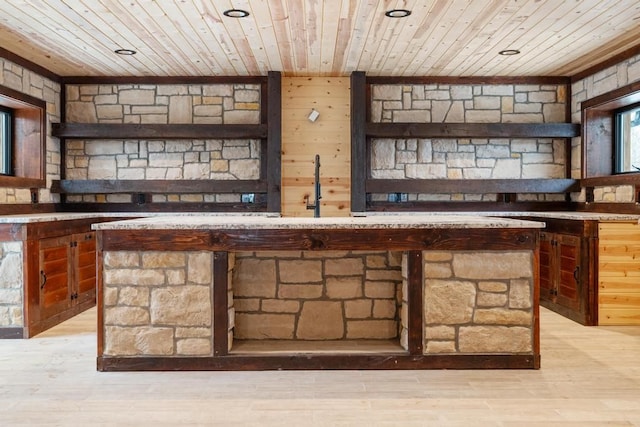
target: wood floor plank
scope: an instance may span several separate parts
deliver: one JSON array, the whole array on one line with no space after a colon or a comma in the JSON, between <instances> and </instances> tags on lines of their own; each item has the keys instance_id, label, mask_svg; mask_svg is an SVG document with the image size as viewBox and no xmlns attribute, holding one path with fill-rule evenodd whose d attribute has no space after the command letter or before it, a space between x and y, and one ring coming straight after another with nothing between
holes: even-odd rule
<instances>
[{"instance_id":1,"label":"wood floor plank","mask_svg":"<svg viewBox=\"0 0 640 427\"><path fill-rule=\"evenodd\" d=\"M0 426L36 425L78 425L181 426L204 425L249 426L289 425L320 426L463 426L475 425L508 427L567 426L640 426L640 326L611 326L585 327L541 308L541 342L542 366L541 370L454 371L281 371L251 372L97 372L95 368L96 348L96 310L92 309L29 340L0 340Z\"/></svg>"}]
</instances>

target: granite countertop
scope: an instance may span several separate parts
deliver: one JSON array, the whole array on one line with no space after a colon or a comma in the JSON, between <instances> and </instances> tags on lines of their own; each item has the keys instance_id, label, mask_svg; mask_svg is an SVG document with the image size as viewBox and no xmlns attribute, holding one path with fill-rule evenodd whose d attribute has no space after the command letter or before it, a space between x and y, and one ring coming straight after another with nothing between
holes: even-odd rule
<instances>
[{"instance_id":1,"label":"granite countertop","mask_svg":"<svg viewBox=\"0 0 640 427\"><path fill-rule=\"evenodd\" d=\"M76 213L55 212L51 213L30 214L18 215L0 215L0 224L21 224L42 222L76 220L98 218L140 218L170 216L174 217L203 216L255 216L266 217L279 216L279 214L260 212L237 213L215 212L185 212L181 213L159 212L107 212L85 213Z\"/></svg>"},{"instance_id":2,"label":"granite countertop","mask_svg":"<svg viewBox=\"0 0 640 427\"><path fill-rule=\"evenodd\" d=\"M107 230L186 229L333 229L352 229L433 228L542 228L546 225L542 222L480 216L466 216L444 214L440 215L427 215L419 218L414 215L406 215L362 217L328 217L318 218L239 216L216 216L210 215L188 216L170 216L143 218L131 220L94 224L92 229L99 230Z\"/></svg>"},{"instance_id":3,"label":"granite countertop","mask_svg":"<svg viewBox=\"0 0 640 427\"><path fill-rule=\"evenodd\" d=\"M527 217L578 220L621 221L635 221L640 222L640 215L607 213L554 211L542 212L529 212L515 211L513 212L375 212L353 213L351 218L379 218L375 220L382 227L386 222L393 228L393 221L389 221L391 217L410 217L414 223L432 223L436 220L431 217L446 218L465 217L461 222L468 222L470 217L483 218L490 217L494 218L493 222L498 224L497 219L507 217ZM78 213L53 212L49 213L14 215L0 215L0 224L19 224L99 218L130 218L134 217L144 221L146 219L172 217L202 218L204 222L216 217L240 217L244 219L249 218L279 218L279 214L275 213L255 212L240 213L224 212L185 212L181 213L161 212L112 212ZM319 219L307 218L311 223L302 225L299 227L318 226L324 227L325 220L334 221L336 227L346 227L346 223L340 223L340 218L336 217L331 218L327 217ZM279 228L293 227L292 218L281 218L290 225L278 225ZM188 223L195 224L199 221L190 220ZM305 221L305 218L296 218L296 220ZM416 217L423 217L417 222ZM495 228L504 227L496 224ZM385 218L384 224L380 218Z\"/></svg>"},{"instance_id":4,"label":"granite countertop","mask_svg":"<svg viewBox=\"0 0 640 427\"><path fill-rule=\"evenodd\" d=\"M508 217L529 217L577 220L619 221L636 221L640 222L640 215L590 212L554 211L538 212L516 211L501 211L491 212L487 211L485 212L366 212L362 213L358 212L352 214L355 216L364 216L368 217L379 216L392 216L396 215L413 216L446 215L475 216Z\"/></svg>"}]
</instances>

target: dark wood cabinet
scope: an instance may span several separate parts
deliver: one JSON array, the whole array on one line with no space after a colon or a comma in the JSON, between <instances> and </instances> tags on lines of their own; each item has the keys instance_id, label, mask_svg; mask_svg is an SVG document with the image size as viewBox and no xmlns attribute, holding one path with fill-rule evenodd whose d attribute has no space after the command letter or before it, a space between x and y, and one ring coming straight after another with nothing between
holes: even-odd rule
<instances>
[{"instance_id":1,"label":"dark wood cabinet","mask_svg":"<svg viewBox=\"0 0 640 427\"><path fill-rule=\"evenodd\" d=\"M0 325L0 338L29 338L62 322L91 307L96 305L96 237L90 226L94 223L113 220L110 218L97 216L80 218L34 222L0 223L0 242L21 242L22 266L22 300L13 306L22 308L21 324Z\"/></svg>"},{"instance_id":2,"label":"dark wood cabinet","mask_svg":"<svg viewBox=\"0 0 640 427\"><path fill-rule=\"evenodd\" d=\"M46 320L74 307L88 302L95 303L96 289L95 244L95 232L86 232L39 240L39 298L40 320Z\"/></svg>"},{"instance_id":3,"label":"dark wood cabinet","mask_svg":"<svg viewBox=\"0 0 640 427\"><path fill-rule=\"evenodd\" d=\"M540 301L541 305L575 321L587 325L597 325L596 278L597 221L559 220L545 218L546 230L540 233Z\"/></svg>"},{"instance_id":4,"label":"dark wood cabinet","mask_svg":"<svg viewBox=\"0 0 640 427\"><path fill-rule=\"evenodd\" d=\"M581 254L581 238L576 236L546 232L542 232L540 238L540 300L556 307L556 311L563 311L565 315L579 321L585 308L585 294L582 289L586 284L581 272L583 270Z\"/></svg>"}]
</instances>

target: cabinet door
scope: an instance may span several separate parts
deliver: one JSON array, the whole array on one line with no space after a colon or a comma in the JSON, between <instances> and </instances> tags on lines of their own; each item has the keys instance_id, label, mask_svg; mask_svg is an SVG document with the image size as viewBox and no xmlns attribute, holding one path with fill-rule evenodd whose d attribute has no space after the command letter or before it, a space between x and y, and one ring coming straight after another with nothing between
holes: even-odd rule
<instances>
[{"instance_id":1,"label":"cabinet door","mask_svg":"<svg viewBox=\"0 0 640 427\"><path fill-rule=\"evenodd\" d=\"M71 236L62 236L62 237L43 239L39 242L39 282L40 294L39 305L41 320L59 313L69 307L71 302L71 265L72 249Z\"/></svg>"},{"instance_id":2,"label":"cabinet door","mask_svg":"<svg viewBox=\"0 0 640 427\"><path fill-rule=\"evenodd\" d=\"M581 310L581 273L580 269L581 253L580 249L581 239L576 236L560 234L556 235L557 247L557 254L559 273L557 287L557 303L577 312Z\"/></svg>"},{"instance_id":3,"label":"cabinet door","mask_svg":"<svg viewBox=\"0 0 640 427\"><path fill-rule=\"evenodd\" d=\"M74 299L76 303L81 303L88 300L95 300L96 294L96 245L94 232L74 234L73 238L75 249L75 280Z\"/></svg>"},{"instance_id":4,"label":"cabinet door","mask_svg":"<svg viewBox=\"0 0 640 427\"><path fill-rule=\"evenodd\" d=\"M555 301L555 280L556 282L554 271L555 271L554 250L554 233L542 232L540 234L540 300L545 301Z\"/></svg>"}]
</instances>

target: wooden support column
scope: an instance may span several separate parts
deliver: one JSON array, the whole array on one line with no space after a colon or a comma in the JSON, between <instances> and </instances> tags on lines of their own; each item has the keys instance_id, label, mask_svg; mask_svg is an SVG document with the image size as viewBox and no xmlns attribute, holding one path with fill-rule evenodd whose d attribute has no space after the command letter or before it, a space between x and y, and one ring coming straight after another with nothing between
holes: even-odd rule
<instances>
[{"instance_id":1,"label":"wooden support column","mask_svg":"<svg viewBox=\"0 0 640 427\"><path fill-rule=\"evenodd\" d=\"M272 72L268 72L266 117L267 123L267 162L266 166L267 184L267 211L272 212L281 212L281 156L282 134L282 120L281 116L282 104L282 89L281 76L280 72ZM266 93L263 89L262 94ZM262 120L265 120L264 114Z\"/></svg>"},{"instance_id":2,"label":"wooden support column","mask_svg":"<svg viewBox=\"0 0 640 427\"><path fill-rule=\"evenodd\" d=\"M408 302L408 350L411 355L423 355L423 333L424 323L423 319L424 307L424 285L423 262L422 251L407 251L407 270L408 292L407 298Z\"/></svg>"},{"instance_id":3,"label":"wooden support column","mask_svg":"<svg viewBox=\"0 0 640 427\"><path fill-rule=\"evenodd\" d=\"M213 346L214 356L223 356L228 354L228 258L228 252L220 251L213 252L213 290L212 294L213 320Z\"/></svg>"},{"instance_id":4,"label":"wooden support column","mask_svg":"<svg viewBox=\"0 0 640 427\"><path fill-rule=\"evenodd\" d=\"M365 184L367 177L367 150L366 145L367 106L368 100L366 95L367 91L366 77L364 72L353 72L351 75L351 212L362 212L366 211L366 193Z\"/></svg>"}]
</instances>

